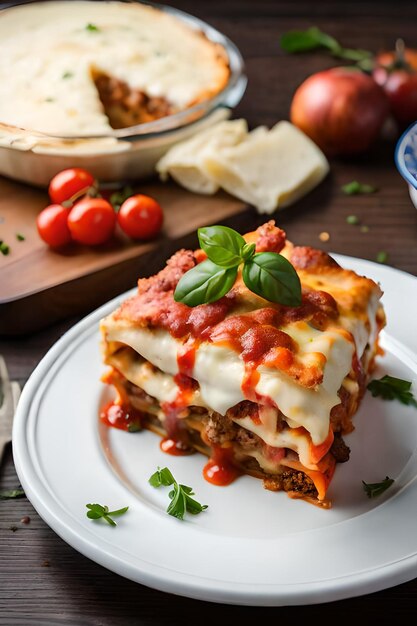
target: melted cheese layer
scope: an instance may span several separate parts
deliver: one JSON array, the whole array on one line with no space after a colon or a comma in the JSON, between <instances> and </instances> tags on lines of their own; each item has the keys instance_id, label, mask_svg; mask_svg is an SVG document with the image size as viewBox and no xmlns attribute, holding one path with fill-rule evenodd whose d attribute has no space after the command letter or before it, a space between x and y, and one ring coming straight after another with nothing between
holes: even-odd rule
<instances>
[{"instance_id":1,"label":"melted cheese layer","mask_svg":"<svg viewBox=\"0 0 417 626\"><path fill-rule=\"evenodd\" d=\"M260 378L256 388L257 392L271 398L286 417L290 427L302 426L310 432L313 443L317 445L323 442L328 434L331 408L341 402L337 393L351 367L354 345L347 337L336 330L323 332L318 331L301 321L299 331L307 341L301 345L298 357L307 364L313 353L320 352L326 357L323 381L316 389L310 389L303 387L278 370L264 367L259 368ZM242 390L242 382L244 378L244 363L238 354L229 348L211 343L202 343L197 349L193 374L193 378L199 383L202 402L208 407L222 415L226 415L227 410L245 399ZM164 372L172 376L178 373L177 355L183 344L161 329L125 328L109 322L108 326L104 325L107 341L118 342L129 346L145 359ZM276 433L260 425L259 432L251 427L250 429L271 445L278 445L274 437ZM293 333L298 325L294 324Z\"/></svg>"},{"instance_id":2,"label":"melted cheese layer","mask_svg":"<svg viewBox=\"0 0 417 626\"><path fill-rule=\"evenodd\" d=\"M0 121L25 128L65 136L81 136L85 134L107 134L111 127L105 114L91 75L91 70L95 69L126 82L131 88L145 91L149 96L164 97L178 109L184 108L221 90L227 81L229 73L225 51L172 15L139 3L75 1L33 3L2 11L0 15Z\"/></svg>"},{"instance_id":3,"label":"melted cheese layer","mask_svg":"<svg viewBox=\"0 0 417 626\"><path fill-rule=\"evenodd\" d=\"M122 350L111 356L111 364L117 368L130 382L144 390L148 394L157 399L159 403L172 402L176 399L179 390L172 375L156 370L147 362L135 360L134 353L129 350ZM272 407L261 406L259 414L261 423L256 423L249 417L231 418L237 425L254 433L268 445L277 448L288 448L297 453L302 464L311 469L316 469L316 465L310 462L310 443L308 437L304 434L295 434L290 427L277 431L278 411ZM260 450L246 450L245 453L255 457L264 469L276 471L277 464L276 460L268 460ZM202 399L201 391L197 389L190 396L190 406L199 406L210 408ZM165 416L161 409L158 416L163 423Z\"/></svg>"}]
</instances>

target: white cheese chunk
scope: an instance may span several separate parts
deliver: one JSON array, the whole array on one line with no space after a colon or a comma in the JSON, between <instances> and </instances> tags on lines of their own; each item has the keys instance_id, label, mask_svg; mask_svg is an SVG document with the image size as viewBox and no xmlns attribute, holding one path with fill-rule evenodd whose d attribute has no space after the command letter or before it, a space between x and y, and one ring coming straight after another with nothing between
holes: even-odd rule
<instances>
[{"instance_id":1,"label":"white cheese chunk","mask_svg":"<svg viewBox=\"0 0 417 626\"><path fill-rule=\"evenodd\" d=\"M182 142L170 150L157 165L157 169L164 181L169 175L184 187L196 193L211 194L221 188L236 197L255 206L260 213L270 213L279 207L284 207L293 203L311 190L325 177L329 170L329 165L326 158L319 148L300 130L288 122L282 120L270 130L261 126L248 133L245 120L225 121L190 140Z\"/></svg>"},{"instance_id":2,"label":"white cheese chunk","mask_svg":"<svg viewBox=\"0 0 417 626\"><path fill-rule=\"evenodd\" d=\"M217 154L207 156L205 163L206 170L214 181L231 194L254 205L260 213L272 213L276 208L288 206L310 191L325 177L329 170L329 165L323 153L304 133L288 122L282 120L267 133L257 136L255 140L244 141L235 147L223 150Z\"/></svg>"},{"instance_id":3,"label":"white cheese chunk","mask_svg":"<svg viewBox=\"0 0 417 626\"><path fill-rule=\"evenodd\" d=\"M219 188L219 184L210 177L205 167L205 158L214 155L225 148L236 145L244 139L248 131L246 120L240 119L232 121L223 121L211 128L199 133L191 138L174 146L157 164L157 170L164 181L169 175L181 185L191 191L203 194L214 194Z\"/></svg>"}]
</instances>

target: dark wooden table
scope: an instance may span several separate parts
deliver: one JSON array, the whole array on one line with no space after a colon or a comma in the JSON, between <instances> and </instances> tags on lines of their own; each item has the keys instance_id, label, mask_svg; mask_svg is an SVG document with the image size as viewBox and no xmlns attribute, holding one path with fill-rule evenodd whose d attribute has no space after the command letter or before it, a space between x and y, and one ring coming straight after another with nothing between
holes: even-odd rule
<instances>
[{"instance_id":1,"label":"dark wooden table","mask_svg":"<svg viewBox=\"0 0 417 626\"><path fill-rule=\"evenodd\" d=\"M0 502L0 624L137 624L175 626L207 619L216 624L257 620L268 623L272 620L312 618L336 619L343 616L375 623L414 617L417 603L417 580L374 594L311 607L243 608L205 603L165 594L128 581L91 562L63 542L40 518L26 499ZM299 2L214 0L199 3L188 0L179 0L171 3L206 20L229 36L239 47L246 61L249 84L244 98L235 113L247 118L251 126L274 123L288 117L291 95L298 84L311 73L332 65L333 61L323 53L289 57L279 50L279 35L287 30L317 25L349 46L376 50L391 46L399 35L411 46L417 47L417 2ZM294 242L321 246L331 251L374 260L379 250L387 251L390 265L417 275L417 212L411 204L406 186L394 167L393 152L395 141L392 137L383 140L367 155L358 160L332 160L330 176L319 188L291 208L276 215L276 219ZM72 317L33 335L20 338L4 338L0 344L0 353L5 356L11 376L23 386L40 359L60 336L78 320ZM380 191L371 196L344 196L339 187L352 179L376 185ZM11 488L19 485L9 449L0 472L0 488ZM227 223L243 231L264 221L251 208ZM160 268L170 250L165 247L147 258L140 271L148 274ZM370 230L366 233L346 223L346 215L355 214ZM175 247L196 244L195 235L176 242ZM330 234L329 242L323 244L317 237L323 230ZM23 516L30 516L30 523L26 525L19 522Z\"/></svg>"}]
</instances>

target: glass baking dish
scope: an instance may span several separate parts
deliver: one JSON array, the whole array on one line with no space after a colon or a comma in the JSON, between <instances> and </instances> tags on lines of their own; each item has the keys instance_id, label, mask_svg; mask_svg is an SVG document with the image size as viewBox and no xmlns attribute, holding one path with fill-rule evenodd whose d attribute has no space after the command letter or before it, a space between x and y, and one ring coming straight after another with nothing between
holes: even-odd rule
<instances>
[{"instance_id":1,"label":"glass baking dish","mask_svg":"<svg viewBox=\"0 0 417 626\"><path fill-rule=\"evenodd\" d=\"M144 3L171 14L196 30L203 32L208 39L223 46L228 56L230 71L229 80L225 88L214 97L185 110L153 121L121 129L115 129L105 135L95 136L70 137L56 136L19 128L0 122L0 175L38 186L46 186L57 172L68 167L83 167L89 170L102 182L115 182L144 179L154 174L156 163L170 147L219 121L230 117L232 109L239 103L245 91L247 82L243 59L237 47L224 35L200 19L172 7L151 3ZM27 3L17 2L4 7L2 11Z\"/></svg>"}]
</instances>

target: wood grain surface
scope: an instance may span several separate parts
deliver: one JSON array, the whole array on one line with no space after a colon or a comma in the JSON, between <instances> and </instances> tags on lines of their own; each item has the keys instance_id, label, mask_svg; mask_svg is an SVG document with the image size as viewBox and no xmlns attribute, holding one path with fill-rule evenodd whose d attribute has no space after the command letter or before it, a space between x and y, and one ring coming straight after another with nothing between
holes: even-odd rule
<instances>
[{"instance_id":1,"label":"wood grain surface","mask_svg":"<svg viewBox=\"0 0 417 626\"><path fill-rule=\"evenodd\" d=\"M259 622L266 623L277 620L358 620L369 624L416 619L417 579L377 593L336 602L306 607L256 608L224 606L191 600L162 593L128 581L87 560L62 541L40 518L27 500L0 501L0 624L42 624L172 626L203 622L218 624ZM287 118L292 93L306 76L333 64L331 58L322 53L288 57L279 49L279 34L293 28L304 28L314 24L338 38L346 45L376 50L391 46L399 35L411 46L417 47L417 4L413 2L282 2L271 0L193 2L189 0L176 0L172 5L201 17L229 36L239 47L246 61L249 83L247 92L234 115L246 117L252 127ZM417 275L417 211L410 202L406 185L395 169L393 158L395 136L389 133L370 153L358 160L331 160L331 174L323 184L297 204L277 214L275 218L295 243L322 247L333 252L374 260L379 250L387 251L390 265ZM61 335L77 321L78 317L69 318L35 333L18 338L6 338L0 342L0 353L4 355L12 378L24 385L39 360ZM166 241L137 262L136 272L145 276L161 268L167 255L180 246L196 246L195 233L174 241ZM253 228L265 220L251 208L223 222L242 231ZM379 191L369 196L344 196L339 187L352 179L378 186ZM10 449L0 470L0 489L16 487L18 483ZM346 223L346 216L355 214L370 230L365 233ZM331 235L327 244L319 241L319 234L324 231ZM26 515L30 517L29 525L19 522Z\"/></svg>"}]
</instances>

